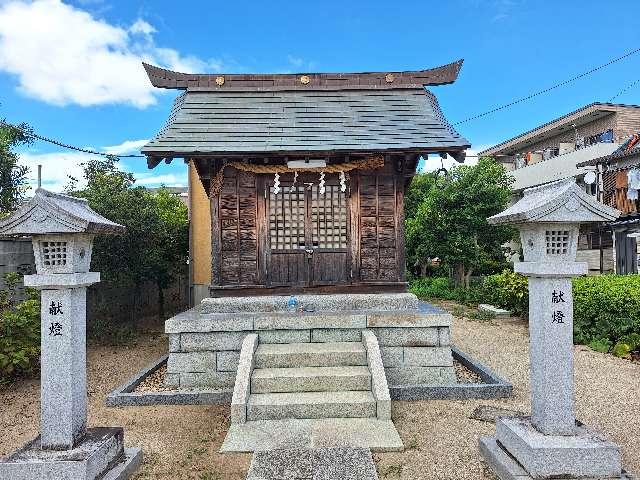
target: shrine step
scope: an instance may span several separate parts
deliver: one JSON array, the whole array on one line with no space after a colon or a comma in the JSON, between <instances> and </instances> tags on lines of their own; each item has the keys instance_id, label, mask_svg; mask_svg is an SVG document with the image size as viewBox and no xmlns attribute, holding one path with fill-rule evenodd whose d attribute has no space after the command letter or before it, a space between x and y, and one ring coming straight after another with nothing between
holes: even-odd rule
<instances>
[{"instance_id":1,"label":"shrine step","mask_svg":"<svg viewBox=\"0 0 640 480\"><path fill-rule=\"evenodd\" d=\"M367 357L365 349L361 342L328 342L326 343L300 343L278 344L260 344L254 354L255 368L280 368L303 367L367 366Z\"/></svg>"},{"instance_id":2,"label":"shrine step","mask_svg":"<svg viewBox=\"0 0 640 480\"><path fill-rule=\"evenodd\" d=\"M311 367L289 368L267 368L254 370L251 379L251 393L259 393L308 392L343 391L371 391L371 376L369 370L366 366L341 366L339 367Z\"/></svg>"},{"instance_id":3,"label":"shrine step","mask_svg":"<svg viewBox=\"0 0 640 480\"><path fill-rule=\"evenodd\" d=\"M291 418L300 419L335 418L371 418L376 417L376 401L370 391L333 391L329 392L311 392L277 393L251 394L247 406L247 421L264 420L275 420Z\"/></svg>"}]
</instances>

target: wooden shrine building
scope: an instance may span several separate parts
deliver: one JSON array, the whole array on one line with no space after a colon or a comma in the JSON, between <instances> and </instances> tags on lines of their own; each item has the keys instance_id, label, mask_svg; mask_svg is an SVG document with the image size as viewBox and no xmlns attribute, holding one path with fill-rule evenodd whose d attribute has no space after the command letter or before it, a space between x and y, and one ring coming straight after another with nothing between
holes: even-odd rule
<instances>
[{"instance_id":1,"label":"wooden shrine building","mask_svg":"<svg viewBox=\"0 0 640 480\"><path fill-rule=\"evenodd\" d=\"M421 157L431 153L449 154L461 162L470 143L453 129L442 114L435 96L424 87L455 82L463 61L424 71L337 74L213 75L183 74L144 64L145 69L154 87L182 90L164 127L142 150L151 169L161 162L181 158L193 165L209 197L211 220L211 296L306 292L310 293L405 291L404 195Z\"/></svg>"}]
</instances>

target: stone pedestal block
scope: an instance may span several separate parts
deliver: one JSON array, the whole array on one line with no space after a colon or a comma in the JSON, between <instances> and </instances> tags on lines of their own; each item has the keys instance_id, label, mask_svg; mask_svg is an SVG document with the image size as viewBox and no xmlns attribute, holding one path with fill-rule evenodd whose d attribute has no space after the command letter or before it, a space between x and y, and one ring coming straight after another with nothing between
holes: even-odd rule
<instances>
[{"instance_id":1,"label":"stone pedestal block","mask_svg":"<svg viewBox=\"0 0 640 480\"><path fill-rule=\"evenodd\" d=\"M220 299L205 299L199 306L168 319L164 328L169 337L169 359L165 384L183 389L220 389L233 385L242 343L247 335L256 333L261 345L274 344L329 344L337 342L361 342L363 330L368 329L377 337L387 377L392 385L453 384L457 382L450 346L450 327L453 316L438 308L420 301L412 294L393 294L357 295L298 295L296 300L313 311L286 311L288 296L241 297Z\"/></svg>"},{"instance_id":2,"label":"stone pedestal block","mask_svg":"<svg viewBox=\"0 0 640 480\"><path fill-rule=\"evenodd\" d=\"M124 449L124 434L122 428L110 427L87 429L85 437L72 449L64 450L43 450L42 439L38 437L10 456L0 461L0 478L15 480L118 480L128 478L132 472L136 470L142 460L142 454L140 449Z\"/></svg>"},{"instance_id":3,"label":"stone pedestal block","mask_svg":"<svg viewBox=\"0 0 640 480\"><path fill-rule=\"evenodd\" d=\"M497 431L496 439L503 449L507 452L534 478L553 478L594 477L619 478L622 473L621 454L618 446L583 426L574 426L574 435L546 435L537 430L528 417L518 418L498 418L496 423Z\"/></svg>"},{"instance_id":4,"label":"stone pedestal block","mask_svg":"<svg viewBox=\"0 0 640 480\"><path fill-rule=\"evenodd\" d=\"M44 448L60 450L73 448L84 435L87 421L86 340L86 287L72 289L46 290L41 291L41 355L43 359L41 369L41 443Z\"/></svg>"},{"instance_id":5,"label":"stone pedestal block","mask_svg":"<svg viewBox=\"0 0 640 480\"><path fill-rule=\"evenodd\" d=\"M571 278L542 278L530 277L529 282L530 303L536 308L530 308L529 329L530 336L532 423L540 432L550 435L572 435L575 430L575 409L573 373L573 307Z\"/></svg>"}]
</instances>

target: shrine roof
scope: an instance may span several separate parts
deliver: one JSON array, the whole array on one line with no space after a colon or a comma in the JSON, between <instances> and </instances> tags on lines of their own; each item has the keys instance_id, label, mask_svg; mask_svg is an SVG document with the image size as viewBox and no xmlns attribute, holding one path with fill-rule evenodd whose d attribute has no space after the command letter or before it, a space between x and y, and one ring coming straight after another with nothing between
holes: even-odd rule
<instances>
[{"instance_id":1,"label":"shrine roof","mask_svg":"<svg viewBox=\"0 0 640 480\"><path fill-rule=\"evenodd\" d=\"M181 158L211 155L241 154L305 154L355 152L411 151L420 153L437 152L457 153L471 145L446 120L434 95L422 86L410 89L289 91L214 92L187 91L177 98L167 122L157 135L141 149L148 158L150 167L157 165L162 158Z\"/></svg>"}]
</instances>

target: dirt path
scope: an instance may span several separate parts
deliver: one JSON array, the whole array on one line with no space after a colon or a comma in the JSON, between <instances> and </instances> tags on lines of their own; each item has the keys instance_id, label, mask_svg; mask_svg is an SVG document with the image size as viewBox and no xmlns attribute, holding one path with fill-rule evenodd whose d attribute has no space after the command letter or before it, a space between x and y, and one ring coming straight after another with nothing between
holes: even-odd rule
<instances>
[{"instance_id":1,"label":"dirt path","mask_svg":"<svg viewBox=\"0 0 640 480\"><path fill-rule=\"evenodd\" d=\"M487 364L514 384L514 398L502 400L393 402L393 418L407 448L404 453L374 454L381 479L476 479L493 478L483 467L478 453L477 437L495 432L494 424L468 419L477 405L494 405L526 412L530 410L528 386L528 340L526 324L515 320L473 321L457 318L452 329L455 345ZM178 480L183 479L209 480L244 479L250 463L250 454L217 454L228 427L228 406L180 406L105 408L104 401L106 394L139 369L157 358L166 351L166 340L160 336L141 337L136 347L92 347L89 351L89 373L90 425L124 425L126 444L144 448L145 462L136 479ZM575 347L578 418L588 425L605 433L623 448L625 466L633 472L640 472L640 370L640 365L595 352L583 347ZM0 426L4 434L0 437L0 457L9 453L37 435L39 416L39 382L31 379L0 389Z\"/></svg>"}]
</instances>

